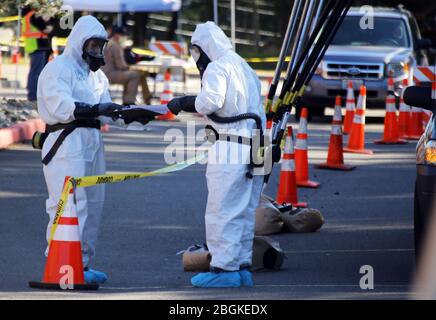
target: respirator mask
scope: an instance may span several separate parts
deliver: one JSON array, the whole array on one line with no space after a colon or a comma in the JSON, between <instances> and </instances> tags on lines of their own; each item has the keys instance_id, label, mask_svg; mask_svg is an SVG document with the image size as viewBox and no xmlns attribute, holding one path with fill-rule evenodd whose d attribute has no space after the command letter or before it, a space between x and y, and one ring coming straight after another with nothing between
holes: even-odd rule
<instances>
[{"instance_id":1,"label":"respirator mask","mask_svg":"<svg viewBox=\"0 0 436 320\"><path fill-rule=\"evenodd\" d=\"M82 57L88 65L91 71L96 72L101 66L105 65L104 56L104 50L108 41L107 39L103 38L91 38L86 40L83 47L83 52Z\"/></svg>"},{"instance_id":2,"label":"respirator mask","mask_svg":"<svg viewBox=\"0 0 436 320\"><path fill-rule=\"evenodd\" d=\"M191 45L189 49L190 53L194 60L200 73L200 74L201 79L205 70L206 70L207 66L211 61L210 59L206 54L199 46L195 45Z\"/></svg>"}]
</instances>

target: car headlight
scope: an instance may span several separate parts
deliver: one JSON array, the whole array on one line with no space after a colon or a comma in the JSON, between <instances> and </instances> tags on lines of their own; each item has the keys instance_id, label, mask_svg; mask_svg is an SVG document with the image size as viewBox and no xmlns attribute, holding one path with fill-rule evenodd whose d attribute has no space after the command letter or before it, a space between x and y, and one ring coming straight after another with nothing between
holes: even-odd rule
<instances>
[{"instance_id":1,"label":"car headlight","mask_svg":"<svg viewBox=\"0 0 436 320\"><path fill-rule=\"evenodd\" d=\"M407 63L401 62L399 63L391 63L387 64L387 75L390 77L395 77L402 76L406 74L408 74L409 69L409 65Z\"/></svg>"},{"instance_id":2,"label":"car headlight","mask_svg":"<svg viewBox=\"0 0 436 320\"><path fill-rule=\"evenodd\" d=\"M426 144L425 149L425 163L427 164L436 166L436 140L431 140Z\"/></svg>"}]
</instances>

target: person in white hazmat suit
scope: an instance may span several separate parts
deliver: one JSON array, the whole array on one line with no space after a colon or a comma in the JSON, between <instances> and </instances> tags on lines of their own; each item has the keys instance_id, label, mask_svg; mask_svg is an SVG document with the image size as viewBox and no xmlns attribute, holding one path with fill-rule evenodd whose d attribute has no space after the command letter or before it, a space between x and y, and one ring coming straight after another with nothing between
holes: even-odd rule
<instances>
[{"instance_id":1,"label":"person in white hazmat suit","mask_svg":"<svg viewBox=\"0 0 436 320\"><path fill-rule=\"evenodd\" d=\"M236 287L253 285L252 275L249 269L252 262L252 249L254 233L255 211L259 203L263 182L263 176L257 175L248 178L247 171L251 150L250 146L218 139L211 147L208 154L208 162L206 174L208 193L205 221L207 246L212 256L210 272L200 273L191 279L192 285L198 287ZM263 128L265 124L265 116L261 100L260 83L255 73L249 66L233 49L229 40L222 30L213 22L198 24L192 36L190 50L200 72L201 78L201 92L196 96L186 96L173 99L167 106L175 114L181 111L197 112L205 116L212 128L221 135L229 134L251 138L255 127L254 121L250 119L229 123L218 123L211 120L212 116L229 117L250 113L257 115Z\"/></svg>"},{"instance_id":2,"label":"person in white hazmat suit","mask_svg":"<svg viewBox=\"0 0 436 320\"><path fill-rule=\"evenodd\" d=\"M118 119L113 122L111 118L122 106L112 103L108 88L108 80L99 67L105 64L103 52L107 39L107 34L103 26L94 16L82 16L75 24L69 36L64 52L46 65L39 78L37 93L38 113L47 125L46 132L48 134L42 146L43 170L49 196L46 202L46 210L50 219L47 230L47 240L50 235L50 231L58 202L60 198L66 176L75 177L105 174L104 148L100 131L100 122L117 124L124 127L133 121L145 124L152 118L130 119ZM85 280L89 283L104 283L108 276L103 272L91 269L90 264L95 254L95 249L103 208L105 186L103 184L86 188L77 188L76 193L77 204L75 208L78 216L81 239Z\"/></svg>"}]
</instances>

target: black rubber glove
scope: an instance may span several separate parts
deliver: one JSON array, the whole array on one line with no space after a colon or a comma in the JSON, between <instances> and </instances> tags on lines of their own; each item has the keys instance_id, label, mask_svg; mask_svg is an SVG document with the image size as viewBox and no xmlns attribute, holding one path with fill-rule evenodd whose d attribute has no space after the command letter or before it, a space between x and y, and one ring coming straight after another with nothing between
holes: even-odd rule
<instances>
[{"instance_id":1,"label":"black rubber glove","mask_svg":"<svg viewBox=\"0 0 436 320\"><path fill-rule=\"evenodd\" d=\"M96 118L99 116L104 116L113 117L115 112L122 108L123 106L110 102L108 103L103 103L92 105L85 103L79 102L75 102L76 107L74 111L74 119L89 119Z\"/></svg>"},{"instance_id":2,"label":"black rubber glove","mask_svg":"<svg viewBox=\"0 0 436 320\"><path fill-rule=\"evenodd\" d=\"M171 100L167 105L168 109L174 114L177 115L181 110L188 112L196 113L197 112L195 108L195 102L196 96L185 96L181 97L178 97Z\"/></svg>"},{"instance_id":3,"label":"black rubber glove","mask_svg":"<svg viewBox=\"0 0 436 320\"><path fill-rule=\"evenodd\" d=\"M127 113L121 116L124 121L127 125L135 121L136 121L144 125L145 125L149 122L155 119L156 114L152 112L148 112L145 110L141 110L140 113L136 114L132 113Z\"/></svg>"}]
</instances>

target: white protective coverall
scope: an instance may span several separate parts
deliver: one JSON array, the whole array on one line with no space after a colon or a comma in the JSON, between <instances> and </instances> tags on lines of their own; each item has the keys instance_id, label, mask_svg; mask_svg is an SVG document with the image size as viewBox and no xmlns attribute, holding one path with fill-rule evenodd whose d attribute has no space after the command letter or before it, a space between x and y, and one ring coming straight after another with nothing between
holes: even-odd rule
<instances>
[{"instance_id":1,"label":"white protective coverall","mask_svg":"<svg viewBox=\"0 0 436 320\"><path fill-rule=\"evenodd\" d=\"M92 37L106 38L107 34L102 24L95 18L91 16L85 16L78 19L71 32L64 52L46 65L38 79L37 99L39 116L48 124L67 123L74 120L75 101L87 103L91 105L112 101L108 90L108 81L101 69L94 72L90 71L88 66L82 58L82 49L85 41ZM101 134L99 130L91 128L76 128L64 141L49 164L43 167L44 175L48 190L49 197L46 201L46 210L50 218L47 230L47 240L66 176L76 177L105 174L104 148ZM77 188L76 193L77 204L75 208L79 221L84 267L88 266L95 253L95 247L103 208L105 185L99 185L86 188ZM49 134L43 146L42 153L43 159L63 130L59 130ZM107 117L99 117L105 123L109 122Z\"/></svg>"},{"instance_id":2,"label":"white protective coverall","mask_svg":"<svg viewBox=\"0 0 436 320\"><path fill-rule=\"evenodd\" d=\"M207 207L205 215L206 233L207 244L212 256L211 266L229 271L238 271L241 265L251 265L252 259L252 247L254 234L255 212L259 202L263 183L263 176L254 176L253 180L246 177L250 154L250 147L233 142L217 141L209 150L207 170L206 175L208 191ZM190 42L200 47L211 60L203 74L201 91L195 101L195 107L198 113L205 115L213 113L222 117L234 116L249 112L257 114L261 117L263 126L265 126L265 116L262 104L260 83L256 74L242 58L235 53L229 40L221 29L213 21L197 25ZM207 120L219 133L228 133L251 137L255 125L253 120L246 120L225 124L218 124Z\"/></svg>"}]
</instances>

